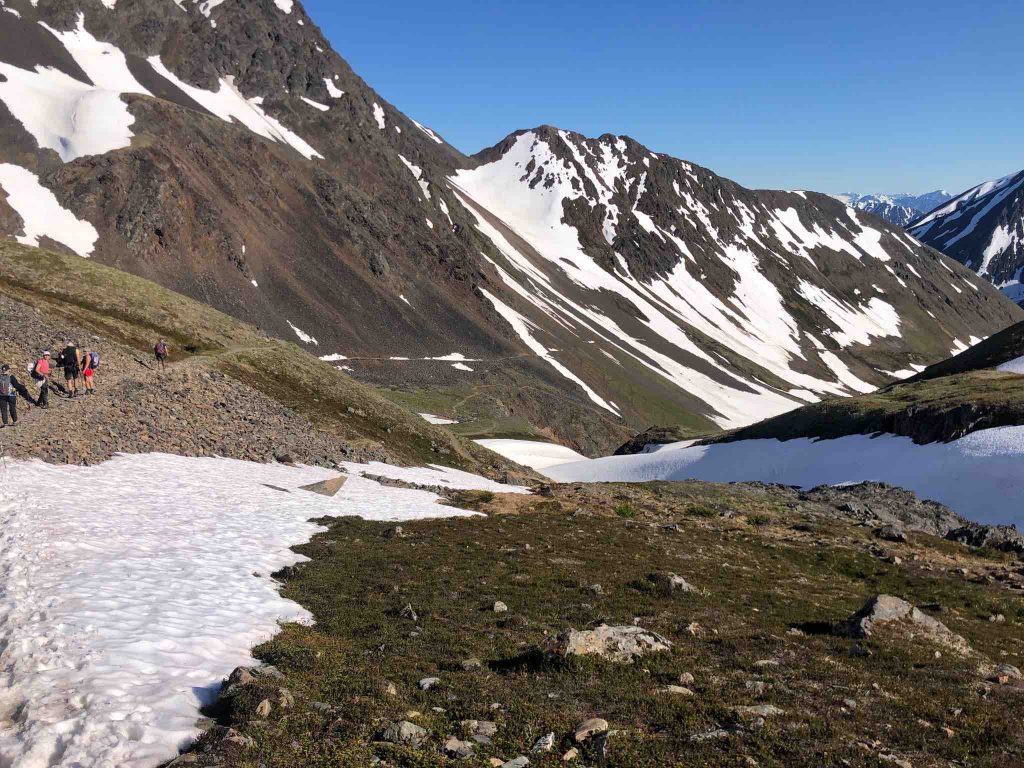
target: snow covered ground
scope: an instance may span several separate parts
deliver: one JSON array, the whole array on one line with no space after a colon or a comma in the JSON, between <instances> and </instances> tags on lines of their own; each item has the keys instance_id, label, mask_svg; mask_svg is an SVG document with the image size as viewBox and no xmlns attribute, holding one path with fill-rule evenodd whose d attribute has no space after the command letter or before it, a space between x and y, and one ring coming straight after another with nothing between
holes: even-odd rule
<instances>
[{"instance_id":1,"label":"snow covered ground","mask_svg":"<svg viewBox=\"0 0 1024 768\"><path fill-rule=\"evenodd\" d=\"M542 472L556 481L633 482L694 479L717 482L762 481L811 487L823 484L841 484L872 480L894 484L916 492L920 497L941 502L975 522L1024 524L1020 501L1024 488L1024 427L1005 427L979 431L947 444L914 445L911 439L888 434L878 437L850 436L832 440L750 440L706 446L692 446L683 443L668 445L654 452L629 456L615 456L549 467Z\"/></svg>"},{"instance_id":2,"label":"snow covered ground","mask_svg":"<svg viewBox=\"0 0 1024 768\"><path fill-rule=\"evenodd\" d=\"M307 521L325 515L358 515L367 519L404 520L462 515L466 512L437 504L437 496L424 491L386 487L358 475L362 472L441 486L521 491L456 470L348 464L349 480L334 498L297 489L338 474L328 469L257 464L233 460L148 454L123 456L90 468L0 459L0 630L4 684L0 694L0 765L9 768L52 766L154 767L195 737L199 706L213 697L222 678L236 666L252 663L250 648L274 634L279 621L309 620L305 609L281 597L269 574L301 559L287 547L308 540L319 528Z\"/></svg>"},{"instance_id":3,"label":"snow covered ground","mask_svg":"<svg viewBox=\"0 0 1024 768\"><path fill-rule=\"evenodd\" d=\"M474 442L510 460L539 471L556 465L587 460L585 456L567 447L557 444L539 441L508 439L481 439Z\"/></svg>"}]
</instances>

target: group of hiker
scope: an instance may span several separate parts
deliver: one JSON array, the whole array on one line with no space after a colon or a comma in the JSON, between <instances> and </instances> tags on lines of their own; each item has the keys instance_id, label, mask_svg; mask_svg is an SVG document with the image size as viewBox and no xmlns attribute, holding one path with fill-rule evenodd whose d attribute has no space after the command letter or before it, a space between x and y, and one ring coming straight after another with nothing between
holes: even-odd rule
<instances>
[{"instance_id":1,"label":"group of hiker","mask_svg":"<svg viewBox=\"0 0 1024 768\"><path fill-rule=\"evenodd\" d=\"M26 367L29 378L36 391L34 398L26 382L21 381L6 362L0 366L0 428L16 425L18 421L17 401L19 396L31 406L45 409L49 407L49 398L51 385L69 399L84 395L95 395L96 373L102 363L99 352L79 348L73 340L67 339L63 349L54 361L50 351L43 351L37 359ZM165 369L169 347L162 337L153 348L156 364L161 370ZM63 375L63 385L53 378L59 369Z\"/></svg>"}]
</instances>

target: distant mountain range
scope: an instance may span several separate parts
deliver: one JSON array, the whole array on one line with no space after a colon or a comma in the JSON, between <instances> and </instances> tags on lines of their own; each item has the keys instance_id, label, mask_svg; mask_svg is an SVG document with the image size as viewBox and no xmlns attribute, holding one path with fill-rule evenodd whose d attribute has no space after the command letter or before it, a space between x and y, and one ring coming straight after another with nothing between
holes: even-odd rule
<instances>
[{"instance_id":1,"label":"distant mountain range","mask_svg":"<svg viewBox=\"0 0 1024 768\"><path fill-rule=\"evenodd\" d=\"M1024 270L1024 170L1004 177L982 183L966 191L913 223L909 230L916 238L964 264L992 282L1017 303L1024 303L1024 286L1021 281Z\"/></svg>"},{"instance_id":2,"label":"distant mountain range","mask_svg":"<svg viewBox=\"0 0 1024 768\"><path fill-rule=\"evenodd\" d=\"M876 194L842 193L833 196L855 208L878 216L894 224L904 227L920 217L951 199L952 195L944 190L938 190L924 194L912 195L903 193L895 194Z\"/></svg>"}]
</instances>

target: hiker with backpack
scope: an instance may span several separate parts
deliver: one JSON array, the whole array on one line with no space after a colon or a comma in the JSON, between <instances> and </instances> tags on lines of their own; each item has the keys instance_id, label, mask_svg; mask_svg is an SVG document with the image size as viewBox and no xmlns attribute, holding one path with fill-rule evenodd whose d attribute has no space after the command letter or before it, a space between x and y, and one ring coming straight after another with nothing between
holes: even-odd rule
<instances>
[{"instance_id":1,"label":"hiker with backpack","mask_svg":"<svg viewBox=\"0 0 1024 768\"><path fill-rule=\"evenodd\" d=\"M166 370L166 361L169 351L169 346L163 338L160 338L154 348L154 354L156 362L161 371Z\"/></svg>"},{"instance_id":2,"label":"hiker with backpack","mask_svg":"<svg viewBox=\"0 0 1024 768\"><path fill-rule=\"evenodd\" d=\"M95 384L94 380L95 372L100 364L100 356L98 352L84 350L82 357L82 374L86 395L95 395Z\"/></svg>"},{"instance_id":3,"label":"hiker with backpack","mask_svg":"<svg viewBox=\"0 0 1024 768\"><path fill-rule=\"evenodd\" d=\"M9 419L11 427L18 423L17 402L18 395L22 396L31 406L34 402L25 386L16 378L8 364L2 364L0 368L0 428L7 428Z\"/></svg>"},{"instance_id":4,"label":"hiker with backpack","mask_svg":"<svg viewBox=\"0 0 1024 768\"><path fill-rule=\"evenodd\" d=\"M78 383L81 373L82 362L79 350L76 344L70 340L66 340L66 346L57 360L63 369L65 385L71 389L67 394L68 398L78 397Z\"/></svg>"},{"instance_id":5,"label":"hiker with backpack","mask_svg":"<svg viewBox=\"0 0 1024 768\"><path fill-rule=\"evenodd\" d=\"M48 409L48 398L50 378L50 363L51 353L45 350L30 368L30 375L39 390L39 393L36 399L36 404L41 408Z\"/></svg>"}]
</instances>

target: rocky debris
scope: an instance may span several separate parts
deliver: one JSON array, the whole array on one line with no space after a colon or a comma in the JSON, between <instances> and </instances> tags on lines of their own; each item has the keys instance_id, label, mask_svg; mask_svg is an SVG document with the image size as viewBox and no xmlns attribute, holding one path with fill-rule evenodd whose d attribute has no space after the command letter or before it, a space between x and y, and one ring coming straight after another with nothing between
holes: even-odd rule
<instances>
[{"instance_id":1,"label":"rocky debris","mask_svg":"<svg viewBox=\"0 0 1024 768\"><path fill-rule=\"evenodd\" d=\"M679 593L697 592L696 588L686 581L686 579L674 573L660 572L648 575L647 579L660 592L667 595Z\"/></svg>"},{"instance_id":2,"label":"rocky debris","mask_svg":"<svg viewBox=\"0 0 1024 768\"><path fill-rule=\"evenodd\" d=\"M965 639L949 630L945 625L902 599L889 595L882 594L873 597L859 610L850 617L846 626L846 633L853 638L863 638L871 636L878 630L888 625L903 625L929 639L962 653L970 652L970 647Z\"/></svg>"},{"instance_id":3,"label":"rocky debris","mask_svg":"<svg viewBox=\"0 0 1024 768\"><path fill-rule=\"evenodd\" d=\"M550 732L536 740L531 749L532 753L537 754L550 752L554 747L556 739L555 733Z\"/></svg>"},{"instance_id":4,"label":"rocky debris","mask_svg":"<svg viewBox=\"0 0 1024 768\"><path fill-rule=\"evenodd\" d=\"M206 731L197 743L192 746L190 750L166 764L164 768L217 768L231 764L233 760L237 760L241 753L256 746L255 741L250 737L234 729L218 725L214 726Z\"/></svg>"},{"instance_id":5,"label":"rocky debris","mask_svg":"<svg viewBox=\"0 0 1024 768\"><path fill-rule=\"evenodd\" d=\"M343 486L347 480L347 475L339 475L339 476L308 485L300 486L300 489L330 497L334 497Z\"/></svg>"},{"instance_id":6,"label":"rocky debris","mask_svg":"<svg viewBox=\"0 0 1024 768\"><path fill-rule=\"evenodd\" d=\"M609 724L605 719L599 718L591 718L578 724L574 731L573 736L574 740L578 743L582 743L592 738L605 734L609 731Z\"/></svg>"},{"instance_id":7,"label":"rocky debris","mask_svg":"<svg viewBox=\"0 0 1024 768\"><path fill-rule=\"evenodd\" d=\"M473 743L462 740L454 736L449 736L444 743L442 748L444 753L450 757L458 759L467 758L474 754L475 747Z\"/></svg>"},{"instance_id":8,"label":"rocky debris","mask_svg":"<svg viewBox=\"0 0 1024 768\"><path fill-rule=\"evenodd\" d=\"M464 720L459 724L470 733L470 737L477 743L483 745L489 745L493 743L493 739L498 731L498 727L496 723L492 721L480 720Z\"/></svg>"},{"instance_id":9,"label":"rocky debris","mask_svg":"<svg viewBox=\"0 0 1024 768\"><path fill-rule=\"evenodd\" d=\"M411 604L407 604L399 611L399 616L414 622L418 622L418 615Z\"/></svg>"},{"instance_id":10,"label":"rocky debris","mask_svg":"<svg viewBox=\"0 0 1024 768\"><path fill-rule=\"evenodd\" d=\"M525 756L521 755L513 759L500 764L500 768L524 768L530 764L529 759Z\"/></svg>"},{"instance_id":11,"label":"rocky debris","mask_svg":"<svg viewBox=\"0 0 1024 768\"><path fill-rule=\"evenodd\" d=\"M576 655L580 656L593 655L615 662L631 662L636 658L652 653L667 651L671 649L672 643L661 635L634 625L611 626L603 624L594 629L581 631L573 630L545 639L541 647L543 653L564 658Z\"/></svg>"},{"instance_id":12,"label":"rocky debris","mask_svg":"<svg viewBox=\"0 0 1024 768\"><path fill-rule=\"evenodd\" d=\"M500 601L495 601L493 605L492 609L494 613L504 613L509 611L508 606L504 602Z\"/></svg>"},{"instance_id":13,"label":"rocky debris","mask_svg":"<svg viewBox=\"0 0 1024 768\"><path fill-rule=\"evenodd\" d=\"M464 659L460 664L460 668L464 671L474 671L482 669L484 665L481 659L475 658Z\"/></svg>"},{"instance_id":14,"label":"rocky debris","mask_svg":"<svg viewBox=\"0 0 1024 768\"><path fill-rule=\"evenodd\" d=\"M563 754L561 758L563 762L567 762L575 760L579 757L579 750L574 747L568 750Z\"/></svg>"},{"instance_id":15,"label":"rocky debris","mask_svg":"<svg viewBox=\"0 0 1024 768\"><path fill-rule=\"evenodd\" d=\"M947 532L945 538L973 547L986 547L1001 551L1020 554L1024 553L1024 536L1013 525L984 525L973 523L968 523Z\"/></svg>"},{"instance_id":16,"label":"rocky debris","mask_svg":"<svg viewBox=\"0 0 1024 768\"><path fill-rule=\"evenodd\" d=\"M390 723L378 736L378 740L396 744L419 746L429 737L429 731L407 720Z\"/></svg>"},{"instance_id":17,"label":"rocky debris","mask_svg":"<svg viewBox=\"0 0 1024 768\"><path fill-rule=\"evenodd\" d=\"M257 706L255 712L260 719L264 719L268 718L272 710L272 705L269 699L263 699Z\"/></svg>"},{"instance_id":18,"label":"rocky debris","mask_svg":"<svg viewBox=\"0 0 1024 768\"><path fill-rule=\"evenodd\" d=\"M403 531L403 526L395 526L384 530L383 537L388 539L405 538L409 535Z\"/></svg>"},{"instance_id":19,"label":"rocky debris","mask_svg":"<svg viewBox=\"0 0 1024 768\"><path fill-rule=\"evenodd\" d=\"M893 542L908 542L905 530L900 525L887 524L875 530L875 535L882 540Z\"/></svg>"}]
</instances>

